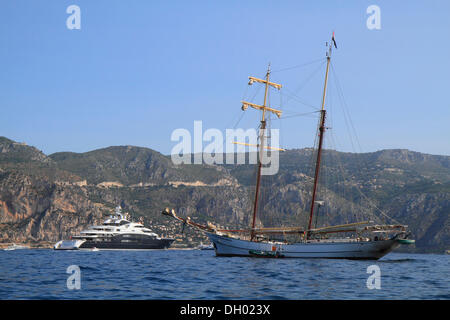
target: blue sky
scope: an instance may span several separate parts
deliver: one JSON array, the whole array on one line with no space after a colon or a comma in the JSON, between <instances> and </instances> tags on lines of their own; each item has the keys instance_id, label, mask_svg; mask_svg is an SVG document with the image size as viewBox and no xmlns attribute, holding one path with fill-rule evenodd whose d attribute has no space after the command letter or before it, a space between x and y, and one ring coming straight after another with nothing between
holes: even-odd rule
<instances>
[{"instance_id":1,"label":"blue sky","mask_svg":"<svg viewBox=\"0 0 450 320\"><path fill-rule=\"evenodd\" d=\"M332 147L344 151L369 152L383 149L402 148L426 153L450 155L450 103L448 99L450 67L449 19L450 1L255 1L170 1L43 1L3 0L0 4L0 135L35 146L48 154L61 151L83 152L113 145L133 145L149 147L168 155L176 143L169 140L174 129L183 128L193 131L193 120L203 120L203 128L231 129L241 117L240 101L256 88L247 89L248 75L263 77L269 61L273 69L272 80L283 84L285 88L313 106L320 106L325 67L320 62L285 71L275 71L324 58L325 44L334 29L338 48L333 53L332 63L345 97L346 107L357 133L360 147L354 148L346 138L345 119L338 117L340 110L335 79L330 79L330 93L327 105L332 123L330 133L340 142ZM287 148L308 147L314 140L316 118L296 117L272 123L281 129L281 145ZM289 98L283 94L271 93L271 104L291 112L306 113L314 110ZM66 8L73 3L81 8L81 30L69 30L66 26ZM368 5L377 4L381 10L381 30L369 30L366 25ZM258 114L249 109L237 125L242 128L256 127ZM295 91L310 75L314 75L299 92Z\"/></svg>"}]
</instances>

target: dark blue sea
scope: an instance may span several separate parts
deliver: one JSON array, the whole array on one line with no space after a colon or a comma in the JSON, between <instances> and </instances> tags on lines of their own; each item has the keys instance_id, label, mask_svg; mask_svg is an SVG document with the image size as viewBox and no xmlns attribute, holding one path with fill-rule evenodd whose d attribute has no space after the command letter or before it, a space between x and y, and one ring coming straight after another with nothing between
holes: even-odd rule
<instances>
[{"instance_id":1,"label":"dark blue sea","mask_svg":"<svg viewBox=\"0 0 450 320\"><path fill-rule=\"evenodd\" d=\"M0 299L183 299L232 300L287 299L291 300L310 299L350 299L450 299L450 255L391 253L377 261L310 259L268 259L260 258L216 257L213 251L187 250L121 251L56 251L49 249L28 249L9 251L0 250ZM368 288L368 278L372 276L368 269L372 264L379 268L379 288Z\"/></svg>"}]
</instances>

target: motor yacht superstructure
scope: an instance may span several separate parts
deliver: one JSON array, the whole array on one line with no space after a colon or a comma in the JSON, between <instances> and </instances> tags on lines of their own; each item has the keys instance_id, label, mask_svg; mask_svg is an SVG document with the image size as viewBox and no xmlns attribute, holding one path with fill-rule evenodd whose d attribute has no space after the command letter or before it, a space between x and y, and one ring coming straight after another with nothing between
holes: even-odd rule
<instances>
[{"instance_id":1,"label":"motor yacht superstructure","mask_svg":"<svg viewBox=\"0 0 450 320\"><path fill-rule=\"evenodd\" d=\"M55 244L54 249L64 250L92 248L105 249L167 249L175 239L167 238L162 238L145 226L140 222L133 222L129 220L127 214L123 214L119 205L115 210L114 214L110 215L101 225L92 226L85 230L81 231L78 235L72 236L70 240L62 240Z\"/></svg>"}]
</instances>

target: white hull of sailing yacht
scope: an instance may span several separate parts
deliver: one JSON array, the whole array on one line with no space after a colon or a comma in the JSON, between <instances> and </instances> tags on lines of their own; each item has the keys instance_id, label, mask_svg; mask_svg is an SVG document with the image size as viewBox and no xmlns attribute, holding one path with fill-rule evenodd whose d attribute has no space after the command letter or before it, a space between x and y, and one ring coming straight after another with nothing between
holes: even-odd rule
<instances>
[{"instance_id":1,"label":"white hull of sailing yacht","mask_svg":"<svg viewBox=\"0 0 450 320\"><path fill-rule=\"evenodd\" d=\"M248 256L271 257L300 258L320 258L363 259L379 259L401 244L395 239L388 240L368 241L354 241L347 239L340 239L317 242L300 243L286 244L278 242L259 242L244 240L208 233L208 237L214 245L215 251L217 256Z\"/></svg>"}]
</instances>

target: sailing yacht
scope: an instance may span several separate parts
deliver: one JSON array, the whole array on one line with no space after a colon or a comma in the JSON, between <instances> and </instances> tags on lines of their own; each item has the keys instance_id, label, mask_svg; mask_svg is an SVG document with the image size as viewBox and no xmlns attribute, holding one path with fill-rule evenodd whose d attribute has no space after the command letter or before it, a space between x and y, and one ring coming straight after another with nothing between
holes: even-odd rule
<instances>
[{"instance_id":1,"label":"sailing yacht","mask_svg":"<svg viewBox=\"0 0 450 320\"><path fill-rule=\"evenodd\" d=\"M315 164L314 178L308 224L306 227L256 228L256 222L258 208L261 178L261 172L263 165L263 149L272 149L265 145L265 135L267 114L272 113L280 118L283 111L272 108L267 105L268 92L269 86L280 90L282 85L270 81L270 65L264 79L249 77L250 85L256 81L265 85L264 101L262 105L242 101L242 110L246 111L250 107L261 112L259 144L257 145L259 154L255 194L253 205L252 221L250 229L237 230L221 229L210 223L203 225L193 222L189 217L185 219L178 216L174 210L164 209L163 214L174 218L182 222L205 232L213 244L217 256L244 256L285 258L335 258L358 259L379 259L402 244L412 244L414 240L407 239L410 235L406 225L396 224L386 225L374 224L372 220L317 228L313 226L313 218L317 212L317 207L321 205L322 201L317 201L317 192L321 163L326 117L325 102L332 49L336 44L333 33L332 40L328 46L326 57L327 61L320 115L318 135L318 149ZM283 236L285 240L287 235L296 236L294 241L281 240L273 240L278 234L278 239Z\"/></svg>"},{"instance_id":2,"label":"sailing yacht","mask_svg":"<svg viewBox=\"0 0 450 320\"><path fill-rule=\"evenodd\" d=\"M81 231L78 235L73 236L68 240L61 240L54 245L55 250L100 249L167 249L175 239L169 238L162 238L149 229L144 227L142 223L129 221L122 212L120 206L117 206L113 215L112 213L101 225L92 226L86 230Z\"/></svg>"}]
</instances>

